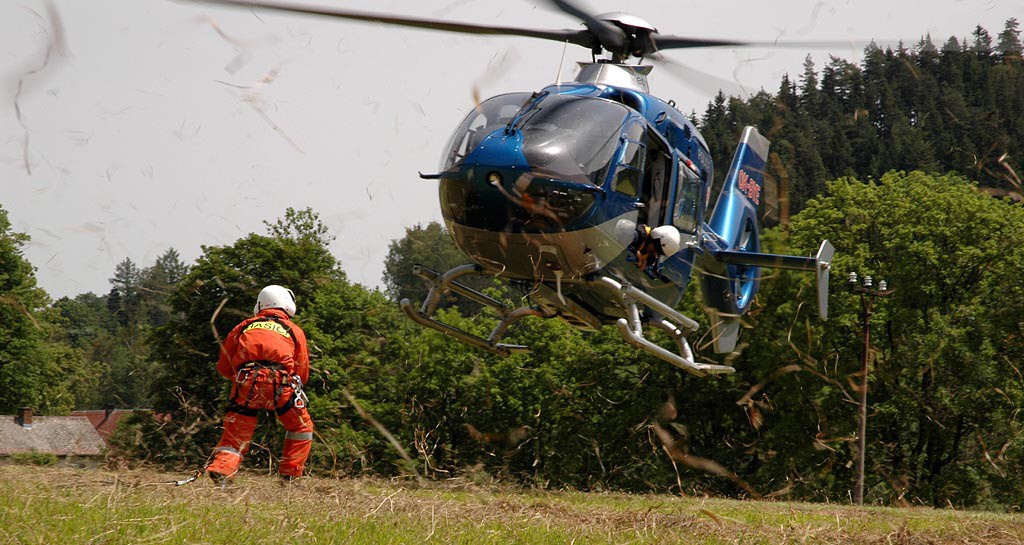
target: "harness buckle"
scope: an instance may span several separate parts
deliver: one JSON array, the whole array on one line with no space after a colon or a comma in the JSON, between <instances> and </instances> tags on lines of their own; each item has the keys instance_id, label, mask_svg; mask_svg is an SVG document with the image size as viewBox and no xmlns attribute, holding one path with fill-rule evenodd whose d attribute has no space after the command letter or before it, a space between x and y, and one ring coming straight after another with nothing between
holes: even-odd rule
<instances>
[{"instance_id":1,"label":"harness buckle","mask_svg":"<svg viewBox=\"0 0 1024 545\"><path fill-rule=\"evenodd\" d=\"M293 396L295 400L295 407L302 408L308 406L308 398L303 389L302 381L298 375L292 375L290 378L290 385L293 391Z\"/></svg>"}]
</instances>

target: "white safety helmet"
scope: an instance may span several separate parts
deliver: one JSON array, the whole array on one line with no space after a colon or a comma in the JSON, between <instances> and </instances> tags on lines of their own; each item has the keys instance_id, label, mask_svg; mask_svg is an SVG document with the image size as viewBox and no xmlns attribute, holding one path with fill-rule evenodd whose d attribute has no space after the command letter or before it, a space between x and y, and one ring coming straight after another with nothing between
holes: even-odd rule
<instances>
[{"instance_id":1,"label":"white safety helmet","mask_svg":"<svg viewBox=\"0 0 1024 545\"><path fill-rule=\"evenodd\" d=\"M656 241L661 253L667 257L672 256L680 250L682 245L681 240L681 236L678 230L673 225L662 225L652 230L649 236Z\"/></svg>"},{"instance_id":2,"label":"white safety helmet","mask_svg":"<svg viewBox=\"0 0 1024 545\"><path fill-rule=\"evenodd\" d=\"M628 219L622 218L617 221L613 228L613 234L617 242L624 246L631 244L636 236L637 230L637 226L635 222Z\"/></svg>"},{"instance_id":3,"label":"white safety helmet","mask_svg":"<svg viewBox=\"0 0 1024 545\"><path fill-rule=\"evenodd\" d=\"M278 285L269 285L262 289L258 296L254 307L253 314L256 315L262 310L270 308L277 308L285 311L290 317L295 315L296 311L296 306L294 294L291 290Z\"/></svg>"}]
</instances>

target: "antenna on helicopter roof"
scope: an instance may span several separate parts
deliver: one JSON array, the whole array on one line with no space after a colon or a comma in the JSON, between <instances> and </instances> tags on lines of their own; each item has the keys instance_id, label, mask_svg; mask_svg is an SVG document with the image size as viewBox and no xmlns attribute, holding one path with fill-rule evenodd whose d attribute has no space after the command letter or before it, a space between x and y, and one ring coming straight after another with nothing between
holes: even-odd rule
<instances>
[{"instance_id":1,"label":"antenna on helicopter roof","mask_svg":"<svg viewBox=\"0 0 1024 545\"><path fill-rule=\"evenodd\" d=\"M557 72L556 74L555 83L560 85L562 82L561 77L561 73L567 48L569 42L565 41L563 44L563 51L560 60Z\"/></svg>"}]
</instances>

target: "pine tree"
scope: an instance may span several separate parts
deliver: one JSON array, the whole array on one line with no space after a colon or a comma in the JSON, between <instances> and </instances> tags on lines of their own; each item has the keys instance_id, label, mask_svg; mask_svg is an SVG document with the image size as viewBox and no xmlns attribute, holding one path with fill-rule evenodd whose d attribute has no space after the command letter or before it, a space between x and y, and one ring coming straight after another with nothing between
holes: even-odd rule
<instances>
[{"instance_id":1,"label":"pine tree","mask_svg":"<svg viewBox=\"0 0 1024 545\"><path fill-rule=\"evenodd\" d=\"M992 39L990 33L978 24L972 33L973 41L970 49L978 58L983 60L991 57L993 52L992 45Z\"/></svg>"},{"instance_id":2,"label":"pine tree","mask_svg":"<svg viewBox=\"0 0 1024 545\"><path fill-rule=\"evenodd\" d=\"M800 78L800 98L801 104L805 111L812 114L817 114L818 79L813 59L810 55L806 55L803 65L803 71Z\"/></svg>"},{"instance_id":3,"label":"pine tree","mask_svg":"<svg viewBox=\"0 0 1024 545\"><path fill-rule=\"evenodd\" d=\"M126 326L137 323L142 305L141 288L141 272L135 262L129 258L125 258L116 265L114 277L110 278L111 289L108 295L108 304L110 311L114 314L121 325Z\"/></svg>"},{"instance_id":4,"label":"pine tree","mask_svg":"<svg viewBox=\"0 0 1024 545\"><path fill-rule=\"evenodd\" d=\"M999 54L1000 58L1006 62L1016 61L1020 61L1022 56L1022 45L1020 39L1020 35L1019 24L1016 18L1011 18L1006 21L1004 29L998 36L998 41L996 49Z\"/></svg>"},{"instance_id":5,"label":"pine tree","mask_svg":"<svg viewBox=\"0 0 1024 545\"><path fill-rule=\"evenodd\" d=\"M187 274L188 266L181 261L180 255L174 248L170 248L155 261L154 265L143 270L141 274L141 291L147 315L146 321L150 327L157 327L163 325L167 322L172 311L168 299L175 287Z\"/></svg>"}]
</instances>

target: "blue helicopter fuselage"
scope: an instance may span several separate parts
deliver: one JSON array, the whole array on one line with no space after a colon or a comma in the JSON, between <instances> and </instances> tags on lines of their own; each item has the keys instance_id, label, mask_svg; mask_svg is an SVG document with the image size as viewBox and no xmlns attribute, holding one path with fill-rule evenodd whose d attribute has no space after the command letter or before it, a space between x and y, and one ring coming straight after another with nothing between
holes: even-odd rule
<instances>
[{"instance_id":1,"label":"blue helicopter fuselage","mask_svg":"<svg viewBox=\"0 0 1024 545\"><path fill-rule=\"evenodd\" d=\"M550 86L537 93L515 93L491 98L478 106L455 132L441 162L440 201L446 224L461 249L489 273L516 281L557 286L560 296L569 296L605 324L622 316L621 307L589 281L599 273L639 287L671 307L678 303L690 279L696 258L706 244L728 248L734 243L719 236L735 218L712 218L712 226L704 221L714 166L706 144L690 120L667 102L637 90L605 85L575 83ZM629 249L639 225L653 226L674 224L690 244L653 268L639 269Z\"/></svg>"}]
</instances>

